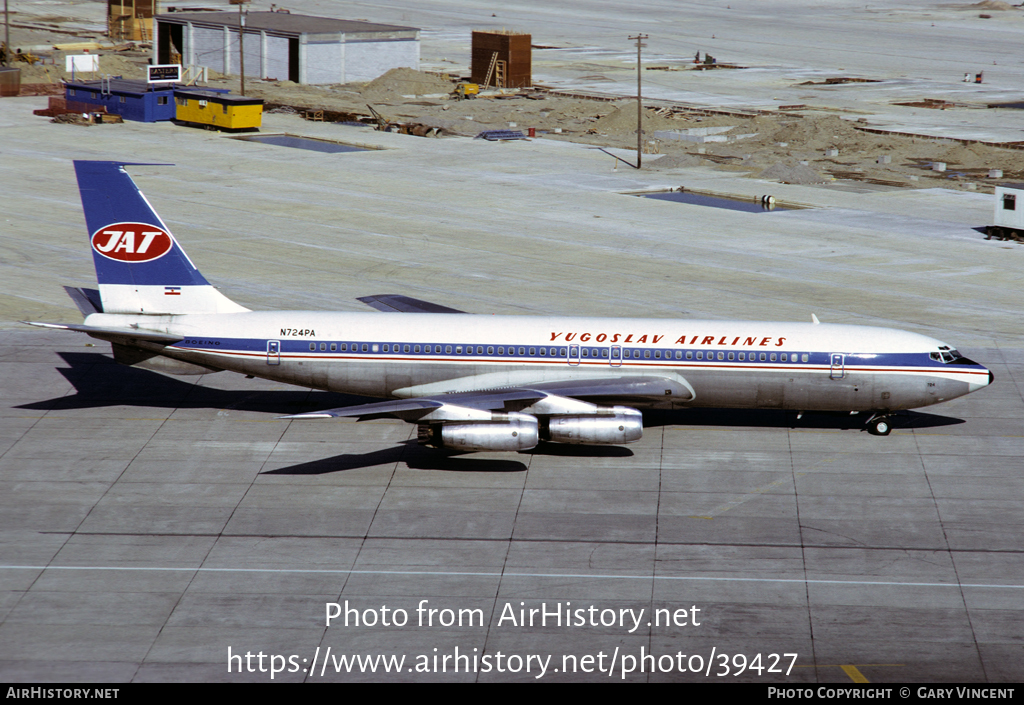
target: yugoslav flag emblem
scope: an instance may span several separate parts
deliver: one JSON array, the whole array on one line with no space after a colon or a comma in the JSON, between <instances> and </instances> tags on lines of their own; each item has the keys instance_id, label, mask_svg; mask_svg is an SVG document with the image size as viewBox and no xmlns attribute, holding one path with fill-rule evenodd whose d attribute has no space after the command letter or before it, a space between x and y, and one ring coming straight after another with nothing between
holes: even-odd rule
<instances>
[{"instance_id":1,"label":"yugoslav flag emblem","mask_svg":"<svg viewBox=\"0 0 1024 705\"><path fill-rule=\"evenodd\" d=\"M161 257L171 250L173 241L169 233L156 226L139 223L116 223L101 228L94 233L91 239L92 248L101 255L113 260L128 263L139 263L152 261Z\"/></svg>"}]
</instances>

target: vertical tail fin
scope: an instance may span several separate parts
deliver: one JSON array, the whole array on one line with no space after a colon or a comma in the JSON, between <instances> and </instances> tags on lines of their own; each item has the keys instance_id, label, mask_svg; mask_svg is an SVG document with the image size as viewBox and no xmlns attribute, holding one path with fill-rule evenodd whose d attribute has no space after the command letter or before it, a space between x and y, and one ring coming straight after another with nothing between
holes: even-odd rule
<instances>
[{"instance_id":1,"label":"vertical tail fin","mask_svg":"<svg viewBox=\"0 0 1024 705\"><path fill-rule=\"evenodd\" d=\"M212 287L194 265L160 218L124 169L130 163L103 161L74 161L75 168L88 229L103 309L107 313L171 314L243 312L249 310L236 304Z\"/></svg>"}]
</instances>

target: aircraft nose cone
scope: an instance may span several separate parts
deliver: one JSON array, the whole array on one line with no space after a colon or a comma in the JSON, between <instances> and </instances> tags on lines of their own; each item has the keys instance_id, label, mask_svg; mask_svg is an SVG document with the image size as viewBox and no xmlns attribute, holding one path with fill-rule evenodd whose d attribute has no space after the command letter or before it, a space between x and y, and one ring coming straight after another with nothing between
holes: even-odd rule
<instances>
[{"instance_id":1,"label":"aircraft nose cone","mask_svg":"<svg viewBox=\"0 0 1024 705\"><path fill-rule=\"evenodd\" d=\"M984 383L979 379L976 381L969 383L968 388L968 392L973 392L988 386L994 382L994 375L991 370L984 369L987 374L987 379Z\"/></svg>"},{"instance_id":2,"label":"aircraft nose cone","mask_svg":"<svg viewBox=\"0 0 1024 705\"><path fill-rule=\"evenodd\" d=\"M986 369L980 365L977 366L988 373L988 379L981 381L981 375L978 375L978 379L968 383L968 393L979 389L983 389L994 381L995 381L995 375L993 375L991 370Z\"/></svg>"}]
</instances>

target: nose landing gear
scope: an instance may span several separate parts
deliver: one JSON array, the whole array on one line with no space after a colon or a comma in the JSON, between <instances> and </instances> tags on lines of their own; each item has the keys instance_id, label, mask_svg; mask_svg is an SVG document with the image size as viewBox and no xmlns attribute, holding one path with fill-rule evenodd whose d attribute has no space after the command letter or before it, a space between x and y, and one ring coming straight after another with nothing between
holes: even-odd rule
<instances>
[{"instance_id":1,"label":"nose landing gear","mask_svg":"<svg viewBox=\"0 0 1024 705\"><path fill-rule=\"evenodd\" d=\"M866 429L870 435L885 436L890 434L892 427L890 418L886 414L876 413L866 422Z\"/></svg>"}]
</instances>

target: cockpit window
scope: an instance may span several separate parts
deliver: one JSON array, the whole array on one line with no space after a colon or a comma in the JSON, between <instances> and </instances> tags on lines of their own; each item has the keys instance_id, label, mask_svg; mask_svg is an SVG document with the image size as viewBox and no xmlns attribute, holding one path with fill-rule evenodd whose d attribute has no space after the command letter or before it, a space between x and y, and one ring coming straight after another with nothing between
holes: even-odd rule
<instances>
[{"instance_id":1,"label":"cockpit window","mask_svg":"<svg viewBox=\"0 0 1024 705\"><path fill-rule=\"evenodd\" d=\"M957 350L951 349L947 346L941 346L938 352L934 352L930 353L931 359L946 364L951 363L963 357Z\"/></svg>"}]
</instances>

